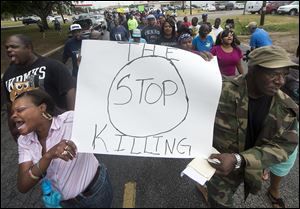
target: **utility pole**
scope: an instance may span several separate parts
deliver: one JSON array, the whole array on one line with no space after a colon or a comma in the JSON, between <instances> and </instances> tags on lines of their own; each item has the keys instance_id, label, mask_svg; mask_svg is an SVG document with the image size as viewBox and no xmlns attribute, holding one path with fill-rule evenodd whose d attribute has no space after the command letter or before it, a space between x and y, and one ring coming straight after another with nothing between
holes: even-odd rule
<instances>
[{"instance_id":1,"label":"utility pole","mask_svg":"<svg viewBox=\"0 0 300 209\"><path fill-rule=\"evenodd\" d=\"M245 15L246 8L247 2L246 0L244 3L243 15Z\"/></svg>"},{"instance_id":2,"label":"utility pole","mask_svg":"<svg viewBox=\"0 0 300 209\"><path fill-rule=\"evenodd\" d=\"M260 26L263 26L264 24L265 15L266 11L266 1L263 1L263 4L261 9L261 13Z\"/></svg>"},{"instance_id":3,"label":"utility pole","mask_svg":"<svg viewBox=\"0 0 300 209\"><path fill-rule=\"evenodd\" d=\"M190 1L190 15L192 15L192 1Z\"/></svg>"}]
</instances>

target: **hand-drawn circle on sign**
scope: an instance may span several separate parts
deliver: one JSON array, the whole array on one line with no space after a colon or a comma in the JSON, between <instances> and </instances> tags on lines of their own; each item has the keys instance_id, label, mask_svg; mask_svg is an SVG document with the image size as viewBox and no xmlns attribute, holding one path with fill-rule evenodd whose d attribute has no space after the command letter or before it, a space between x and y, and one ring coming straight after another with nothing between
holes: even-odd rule
<instances>
[{"instance_id":1,"label":"hand-drawn circle on sign","mask_svg":"<svg viewBox=\"0 0 300 209\"><path fill-rule=\"evenodd\" d=\"M185 119L187 115L189 106L189 102L183 80L172 60L159 56L145 56L133 60L125 65L117 74L113 80L109 90L108 97L107 108L109 119L114 128L125 135L135 137L144 137L156 135L171 131L181 124Z\"/></svg>"}]
</instances>

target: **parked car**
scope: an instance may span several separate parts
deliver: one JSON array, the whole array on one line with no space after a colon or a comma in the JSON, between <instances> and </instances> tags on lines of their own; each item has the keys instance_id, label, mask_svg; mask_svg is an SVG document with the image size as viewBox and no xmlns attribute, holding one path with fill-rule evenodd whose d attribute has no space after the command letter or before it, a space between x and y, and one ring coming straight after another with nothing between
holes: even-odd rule
<instances>
[{"instance_id":1,"label":"parked car","mask_svg":"<svg viewBox=\"0 0 300 209\"><path fill-rule=\"evenodd\" d=\"M245 5L244 3L235 3L234 6L235 9L239 10L240 9L244 9Z\"/></svg>"},{"instance_id":2,"label":"parked car","mask_svg":"<svg viewBox=\"0 0 300 209\"><path fill-rule=\"evenodd\" d=\"M29 17L24 17L22 21L23 24L27 25L32 24L36 24L39 20L40 22L41 18L34 16L27 16Z\"/></svg>"},{"instance_id":3,"label":"parked car","mask_svg":"<svg viewBox=\"0 0 300 209\"><path fill-rule=\"evenodd\" d=\"M217 11L218 9L218 11L221 10L225 10L225 4L216 3L215 6Z\"/></svg>"},{"instance_id":4,"label":"parked car","mask_svg":"<svg viewBox=\"0 0 300 209\"><path fill-rule=\"evenodd\" d=\"M277 9L281 6L283 6L291 3L293 1L271 1L267 3L266 6L266 14L275 14L277 13Z\"/></svg>"},{"instance_id":5,"label":"parked car","mask_svg":"<svg viewBox=\"0 0 300 209\"><path fill-rule=\"evenodd\" d=\"M234 8L234 3L230 2L227 2L225 6L225 10L233 10Z\"/></svg>"},{"instance_id":6,"label":"parked car","mask_svg":"<svg viewBox=\"0 0 300 209\"><path fill-rule=\"evenodd\" d=\"M56 20L57 20L61 23L63 23L63 20L61 16L56 16L55 16L53 21L52 19L53 24L55 21ZM69 19L64 17L65 22L69 22Z\"/></svg>"},{"instance_id":7,"label":"parked car","mask_svg":"<svg viewBox=\"0 0 300 209\"><path fill-rule=\"evenodd\" d=\"M82 13L80 14L75 18L80 19L86 19L91 17L92 16L88 13Z\"/></svg>"},{"instance_id":8,"label":"parked car","mask_svg":"<svg viewBox=\"0 0 300 209\"><path fill-rule=\"evenodd\" d=\"M168 10L175 10L175 6L168 6Z\"/></svg>"},{"instance_id":9,"label":"parked car","mask_svg":"<svg viewBox=\"0 0 300 209\"><path fill-rule=\"evenodd\" d=\"M216 7L214 5L208 4L203 6L202 5L202 9L206 11L216 11Z\"/></svg>"},{"instance_id":10,"label":"parked car","mask_svg":"<svg viewBox=\"0 0 300 209\"><path fill-rule=\"evenodd\" d=\"M164 11L168 11L168 7L166 6L164 7L162 7L163 12Z\"/></svg>"},{"instance_id":11,"label":"parked car","mask_svg":"<svg viewBox=\"0 0 300 209\"><path fill-rule=\"evenodd\" d=\"M47 16L47 18L46 18L48 22L52 22L56 19L52 16Z\"/></svg>"},{"instance_id":12,"label":"parked car","mask_svg":"<svg viewBox=\"0 0 300 209\"><path fill-rule=\"evenodd\" d=\"M234 4L232 2L224 1L219 1L215 2L216 11L217 10L233 10L234 8Z\"/></svg>"},{"instance_id":13,"label":"parked car","mask_svg":"<svg viewBox=\"0 0 300 209\"><path fill-rule=\"evenodd\" d=\"M93 15L93 18L95 18L97 24L101 24L101 28L105 30L107 28L107 24L105 19L103 15Z\"/></svg>"},{"instance_id":14,"label":"parked car","mask_svg":"<svg viewBox=\"0 0 300 209\"><path fill-rule=\"evenodd\" d=\"M101 25L101 24L97 23L96 19L92 17L84 19L79 19L74 21L73 24L79 24L82 28L82 35L83 37L88 39L89 38L92 31L95 30L96 30L102 33L103 35L103 30L107 29L106 28L106 27Z\"/></svg>"},{"instance_id":15,"label":"parked car","mask_svg":"<svg viewBox=\"0 0 300 209\"><path fill-rule=\"evenodd\" d=\"M247 1L246 6L246 12L250 12L251 14L260 13L261 13L262 5L263 5L263 1Z\"/></svg>"},{"instance_id":16,"label":"parked car","mask_svg":"<svg viewBox=\"0 0 300 209\"><path fill-rule=\"evenodd\" d=\"M17 17L18 22L19 21L22 21L24 18L22 15L21 17Z\"/></svg>"},{"instance_id":17,"label":"parked car","mask_svg":"<svg viewBox=\"0 0 300 209\"><path fill-rule=\"evenodd\" d=\"M283 6L280 6L277 10L278 14L283 14L287 13L291 15L294 15L299 14L299 1L295 1L291 3L291 4Z\"/></svg>"}]
</instances>

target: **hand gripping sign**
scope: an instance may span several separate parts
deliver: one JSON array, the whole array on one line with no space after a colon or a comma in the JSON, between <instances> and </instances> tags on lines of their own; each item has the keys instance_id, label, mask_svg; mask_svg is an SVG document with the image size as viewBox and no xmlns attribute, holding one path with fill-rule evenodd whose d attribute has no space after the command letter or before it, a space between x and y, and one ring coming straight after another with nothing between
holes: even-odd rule
<instances>
[{"instance_id":1,"label":"hand gripping sign","mask_svg":"<svg viewBox=\"0 0 300 209\"><path fill-rule=\"evenodd\" d=\"M154 157L192 158L198 155L207 155L212 145L212 139L214 119L221 89L221 77L216 60L209 62L204 61L199 55L179 49L162 46L146 44L134 44L106 41L84 40L82 47L82 58L78 78L74 119L72 138L77 145L79 152L91 152L105 154Z\"/></svg>"}]
</instances>

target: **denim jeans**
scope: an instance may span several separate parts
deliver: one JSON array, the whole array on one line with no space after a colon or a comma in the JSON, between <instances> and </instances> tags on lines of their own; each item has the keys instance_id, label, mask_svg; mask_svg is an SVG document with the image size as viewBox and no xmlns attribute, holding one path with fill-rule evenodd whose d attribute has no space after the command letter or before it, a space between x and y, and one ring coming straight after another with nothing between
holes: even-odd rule
<instances>
[{"instance_id":1,"label":"denim jeans","mask_svg":"<svg viewBox=\"0 0 300 209\"><path fill-rule=\"evenodd\" d=\"M75 198L70 201L64 202L63 200L60 205L64 208L110 208L112 205L112 201L113 195L112 186L110 182L106 167L102 164L100 164L100 171L96 183L92 186L90 190L92 194L89 196L85 196L81 193Z\"/></svg>"}]
</instances>

